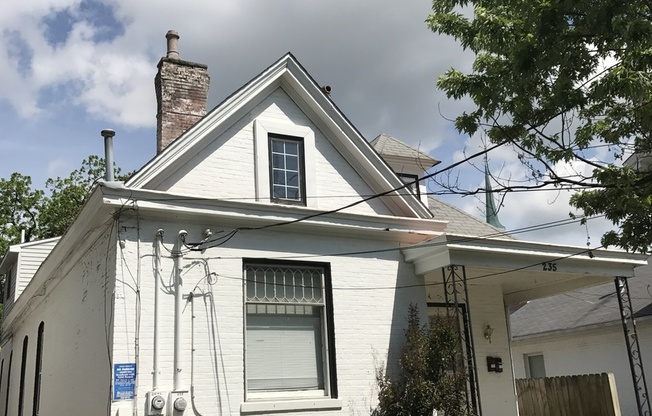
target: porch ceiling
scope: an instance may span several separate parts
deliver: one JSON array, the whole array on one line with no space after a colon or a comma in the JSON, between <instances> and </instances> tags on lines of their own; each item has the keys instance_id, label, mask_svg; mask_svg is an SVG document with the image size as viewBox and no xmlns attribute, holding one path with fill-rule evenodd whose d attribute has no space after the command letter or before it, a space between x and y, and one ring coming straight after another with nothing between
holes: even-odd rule
<instances>
[{"instance_id":1,"label":"porch ceiling","mask_svg":"<svg viewBox=\"0 0 652 416\"><path fill-rule=\"evenodd\" d=\"M525 301L611 281L615 276L632 277L634 267L647 264L647 256L614 250L595 249L590 251L585 248L514 240L491 239L453 235L447 234L403 250L406 261L413 263L417 274L426 276L428 282L441 280L442 268L452 265L464 266L468 284L501 286L506 304L510 305Z\"/></svg>"}]
</instances>

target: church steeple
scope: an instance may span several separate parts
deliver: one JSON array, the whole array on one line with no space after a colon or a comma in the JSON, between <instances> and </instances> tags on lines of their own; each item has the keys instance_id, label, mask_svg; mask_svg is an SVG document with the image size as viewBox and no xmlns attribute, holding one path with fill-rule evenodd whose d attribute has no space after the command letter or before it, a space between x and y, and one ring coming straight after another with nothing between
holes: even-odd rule
<instances>
[{"instance_id":1,"label":"church steeple","mask_svg":"<svg viewBox=\"0 0 652 416\"><path fill-rule=\"evenodd\" d=\"M486 222L491 225L501 230L505 230L505 228L500 222L498 218L498 211L495 204L495 200L493 195L489 171L488 162L487 158L485 156L485 185L486 195L485 193L486 201Z\"/></svg>"}]
</instances>

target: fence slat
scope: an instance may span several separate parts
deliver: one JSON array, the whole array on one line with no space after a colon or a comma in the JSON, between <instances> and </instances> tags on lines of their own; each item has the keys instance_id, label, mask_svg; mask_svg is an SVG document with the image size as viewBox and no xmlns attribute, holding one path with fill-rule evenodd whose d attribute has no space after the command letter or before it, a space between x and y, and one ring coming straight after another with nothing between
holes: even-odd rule
<instances>
[{"instance_id":1,"label":"fence slat","mask_svg":"<svg viewBox=\"0 0 652 416\"><path fill-rule=\"evenodd\" d=\"M615 381L612 373L597 374L542 378L538 379L515 379L520 416L621 416Z\"/></svg>"}]
</instances>

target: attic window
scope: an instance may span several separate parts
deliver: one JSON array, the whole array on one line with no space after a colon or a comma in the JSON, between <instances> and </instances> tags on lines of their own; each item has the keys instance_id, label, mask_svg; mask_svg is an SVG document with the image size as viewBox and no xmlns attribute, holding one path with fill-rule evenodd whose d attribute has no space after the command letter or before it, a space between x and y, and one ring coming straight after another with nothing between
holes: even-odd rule
<instances>
[{"instance_id":1,"label":"attic window","mask_svg":"<svg viewBox=\"0 0 652 416\"><path fill-rule=\"evenodd\" d=\"M269 138L270 172L270 193L272 202L291 203L305 203L304 159L303 142L301 138L271 134L270 133Z\"/></svg>"},{"instance_id":2,"label":"attic window","mask_svg":"<svg viewBox=\"0 0 652 416\"><path fill-rule=\"evenodd\" d=\"M401 173L397 173L397 176L401 179L404 184L411 184L405 188L413 192L418 198L420 197L419 184L418 179L419 179L418 175Z\"/></svg>"},{"instance_id":3,"label":"attic window","mask_svg":"<svg viewBox=\"0 0 652 416\"><path fill-rule=\"evenodd\" d=\"M303 205L313 208L318 208L318 198L309 198L316 195L316 171L315 162L316 158L315 133L310 127L288 123L256 120L254 122L255 160L255 177L256 198L258 202L275 203L290 205Z\"/></svg>"}]
</instances>

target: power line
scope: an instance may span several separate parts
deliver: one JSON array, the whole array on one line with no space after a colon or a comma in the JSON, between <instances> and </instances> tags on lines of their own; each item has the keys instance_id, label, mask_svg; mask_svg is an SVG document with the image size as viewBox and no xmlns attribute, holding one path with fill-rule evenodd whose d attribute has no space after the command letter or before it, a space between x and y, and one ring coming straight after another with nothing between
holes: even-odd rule
<instances>
[{"instance_id":1,"label":"power line","mask_svg":"<svg viewBox=\"0 0 652 416\"><path fill-rule=\"evenodd\" d=\"M403 189L413 186L419 182L433 177L438 174L445 172L454 168L459 165L479 156L483 155L505 144L508 141L503 141L470 156L466 158L416 180L406 183L401 186L363 198L359 200L332 210L323 211L313 214L308 215L292 220L279 222L256 227L238 227L234 230L241 231L246 231L261 230L293 224L305 221L314 218L336 213L374 199L379 198ZM203 246L216 241L216 239L210 239L197 243L190 244L188 245Z\"/></svg>"},{"instance_id":2,"label":"power line","mask_svg":"<svg viewBox=\"0 0 652 416\"><path fill-rule=\"evenodd\" d=\"M436 282L426 283L425 281L421 283L402 285L380 286L332 286L333 291L339 290L343 291L354 290L362 291L381 290L397 290L436 286L443 285L443 282ZM507 274L539 266L541 265L542 261L540 261L524 266L497 272L489 273L483 275L466 278L467 282L473 280ZM546 260L546 262L556 262L580 255L589 253L602 247L602 245L597 247L584 249L578 252ZM230 276L217 273L217 277L220 277L232 280L236 280L244 282L257 283L255 280L247 279L243 276ZM274 286L294 286L288 284L278 283L274 282ZM314 286L304 286L307 288L322 288ZM269 259L271 263L275 259Z\"/></svg>"},{"instance_id":3,"label":"power line","mask_svg":"<svg viewBox=\"0 0 652 416\"><path fill-rule=\"evenodd\" d=\"M480 236L456 236L454 240L450 241L436 241L416 244L408 246L366 250L315 254L292 255L272 257L267 259L274 260L288 260L311 259L329 257L339 257L383 253L402 250L415 247L434 247L446 245L450 243L461 243L481 241L485 239L518 234L548 229L594 219L598 218L602 216L587 218L567 218L515 229L508 231L500 231ZM238 231L232 230L221 238L225 240L215 245L207 247L200 247L190 244L186 245L187 250L183 254L193 251L203 251L210 248L214 248L222 245L232 238ZM241 256L217 256L215 257L204 257L204 259L241 259ZM169 252L171 253L170 249L164 248Z\"/></svg>"},{"instance_id":4,"label":"power line","mask_svg":"<svg viewBox=\"0 0 652 416\"><path fill-rule=\"evenodd\" d=\"M462 191L448 190L420 192L421 195L434 196L455 195L468 196L472 194L499 193L505 192L514 193L537 192L554 192L567 191L586 190L588 187L578 186L568 186L566 187L556 188L552 187L544 188L513 189L509 187L496 189L489 191L481 188L473 191ZM261 198L255 196L249 197L224 197L216 198L212 197L190 196L181 196L173 198L147 198L148 201L213 201L217 200L222 201L257 201ZM307 200L327 199L362 198L373 197L378 194L340 194L336 195L320 195L306 196ZM404 197L408 194L390 194L382 196L387 197ZM415 183L411 181L408 185ZM399 190L402 188L395 188Z\"/></svg>"}]
</instances>

